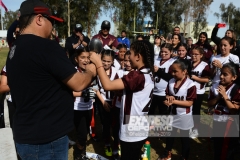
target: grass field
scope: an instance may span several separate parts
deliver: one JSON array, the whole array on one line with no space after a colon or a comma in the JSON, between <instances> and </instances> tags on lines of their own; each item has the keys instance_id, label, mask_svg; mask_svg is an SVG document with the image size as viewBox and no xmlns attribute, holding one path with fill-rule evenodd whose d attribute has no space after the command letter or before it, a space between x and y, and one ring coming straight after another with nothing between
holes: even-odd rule
<instances>
[{"instance_id":1,"label":"grass field","mask_svg":"<svg viewBox=\"0 0 240 160\"><path fill-rule=\"evenodd\" d=\"M212 160L213 158L213 145L212 141L208 138L196 138L195 140L191 139L191 148L190 153L189 160ZM158 156L162 154L165 146L165 138L149 138L149 140L151 144L151 160L156 160ZM104 156L104 147L103 149L104 144L102 140L98 142L93 141L88 138L87 147L87 152L92 152L97 153L103 156ZM179 159L181 154L181 143L180 138L176 138L175 141L174 145L173 150L172 160ZM4 66L6 61L6 57L8 53L8 48L2 48L0 51L0 69ZM99 116L96 116L96 132L99 138L101 138L102 134L101 130L102 128L100 122ZM203 109L207 109L207 94L206 92L205 97L202 106L201 114L204 115ZM73 156L72 155L73 150L71 147L69 150L69 160L73 160ZM68 135L73 140L75 140L74 131ZM202 124L200 125L209 125L209 123L204 121L205 120L201 120ZM239 154L235 156L235 160L239 160L240 154ZM204 131L202 132L208 132L206 131L208 130Z\"/></svg>"},{"instance_id":2,"label":"grass field","mask_svg":"<svg viewBox=\"0 0 240 160\"><path fill-rule=\"evenodd\" d=\"M8 48L4 47L6 48L1 48L0 53L0 66L1 70L2 68L5 64L6 63L6 59L9 49L10 48Z\"/></svg>"}]
</instances>

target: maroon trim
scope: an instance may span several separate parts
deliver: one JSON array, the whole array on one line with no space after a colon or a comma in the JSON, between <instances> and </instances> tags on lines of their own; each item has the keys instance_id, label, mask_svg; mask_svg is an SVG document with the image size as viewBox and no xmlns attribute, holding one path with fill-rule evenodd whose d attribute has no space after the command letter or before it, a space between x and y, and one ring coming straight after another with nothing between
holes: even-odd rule
<instances>
[{"instance_id":1,"label":"maroon trim","mask_svg":"<svg viewBox=\"0 0 240 160\"><path fill-rule=\"evenodd\" d=\"M166 62L172 58L170 58L164 61L162 61L162 58L160 62L160 66L161 66Z\"/></svg>"},{"instance_id":2,"label":"maroon trim","mask_svg":"<svg viewBox=\"0 0 240 160\"><path fill-rule=\"evenodd\" d=\"M228 89L235 83L232 83L225 88L225 89L227 93Z\"/></svg>"},{"instance_id":3,"label":"maroon trim","mask_svg":"<svg viewBox=\"0 0 240 160\"><path fill-rule=\"evenodd\" d=\"M174 89L175 94L178 92L181 87L185 82L187 78L187 75L182 81L180 85L179 84L178 88L174 87L176 86L176 82L178 81L175 81L173 91Z\"/></svg>"},{"instance_id":4,"label":"maroon trim","mask_svg":"<svg viewBox=\"0 0 240 160\"><path fill-rule=\"evenodd\" d=\"M192 70L193 70L203 61L200 61L194 68L193 63L192 66L193 67Z\"/></svg>"},{"instance_id":5,"label":"maroon trim","mask_svg":"<svg viewBox=\"0 0 240 160\"><path fill-rule=\"evenodd\" d=\"M129 92L126 92L125 100L124 109L123 124L128 124L129 123L129 119L126 118L129 117L131 112L132 102L133 92L127 91Z\"/></svg>"}]
</instances>

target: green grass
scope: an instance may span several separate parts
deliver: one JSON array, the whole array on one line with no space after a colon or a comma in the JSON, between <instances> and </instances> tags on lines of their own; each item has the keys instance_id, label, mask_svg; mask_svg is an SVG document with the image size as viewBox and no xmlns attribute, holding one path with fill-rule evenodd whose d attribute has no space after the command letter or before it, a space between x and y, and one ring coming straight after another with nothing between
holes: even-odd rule
<instances>
[{"instance_id":1,"label":"green grass","mask_svg":"<svg viewBox=\"0 0 240 160\"><path fill-rule=\"evenodd\" d=\"M0 68L1 70L6 63L6 59L9 49L8 47L4 47L6 48L1 48L0 53Z\"/></svg>"}]
</instances>

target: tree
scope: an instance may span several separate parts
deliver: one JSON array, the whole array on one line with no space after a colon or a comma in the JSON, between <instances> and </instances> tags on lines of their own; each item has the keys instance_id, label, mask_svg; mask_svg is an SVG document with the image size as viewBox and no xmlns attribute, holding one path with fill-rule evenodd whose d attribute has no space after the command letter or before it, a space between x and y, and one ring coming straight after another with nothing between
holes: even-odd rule
<instances>
[{"instance_id":1,"label":"tree","mask_svg":"<svg viewBox=\"0 0 240 160\"><path fill-rule=\"evenodd\" d=\"M157 14L155 13L158 13L158 25L157 23L159 30L160 30L166 35L171 32L172 32L172 28L176 25L180 24L181 20L182 22L182 18L181 16L183 13L186 7L185 3L182 3L182 1L176 0L155 0L155 2L153 5L154 11L151 11L150 15L152 19L156 19Z\"/></svg>"},{"instance_id":2,"label":"tree","mask_svg":"<svg viewBox=\"0 0 240 160\"><path fill-rule=\"evenodd\" d=\"M227 23L229 28L230 29L234 30L234 31L238 37L240 34L240 8L236 8L234 4L233 6L233 3L230 3L227 7L224 3L220 4L220 16L223 22Z\"/></svg>"},{"instance_id":3,"label":"tree","mask_svg":"<svg viewBox=\"0 0 240 160\"><path fill-rule=\"evenodd\" d=\"M185 9L183 13L183 33L185 36L187 26L192 22L194 22L193 28L194 28L193 32L194 34L194 38L197 38L202 29L204 29L207 27L206 16L206 12L212 2L212 0L183 0L185 1L181 1L185 4Z\"/></svg>"},{"instance_id":4,"label":"tree","mask_svg":"<svg viewBox=\"0 0 240 160\"><path fill-rule=\"evenodd\" d=\"M3 19L3 29L8 30L8 29L11 25L17 18L18 11L7 11L9 12L5 12Z\"/></svg>"},{"instance_id":5,"label":"tree","mask_svg":"<svg viewBox=\"0 0 240 160\"><path fill-rule=\"evenodd\" d=\"M50 7L51 11L52 10L53 14L64 19L63 23L56 24L57 29L60 37L64 37L68 36L68 6L68 1L69 1L70 5L70 31L74 30L74 26L77 22L82 24L85 31L86 31L89 37L91 34L92 28L96 25L97 17L101 13L103 8L108 8L109 5L107 1L101 0L42 0Z\"/></svg>"}]
</instances>

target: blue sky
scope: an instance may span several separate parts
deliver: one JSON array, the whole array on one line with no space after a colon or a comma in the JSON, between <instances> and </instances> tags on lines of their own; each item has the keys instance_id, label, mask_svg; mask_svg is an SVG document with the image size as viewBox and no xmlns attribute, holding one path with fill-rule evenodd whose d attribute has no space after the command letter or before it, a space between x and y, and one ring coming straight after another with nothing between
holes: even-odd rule
<instances>
[{"instance_id":1,"label":"blue sky","mask_svg":"<svg viewBox=\"0 0 240 160\"><path fill-rule=\"evenodd\" d=\"M221 18L219 21L213 14L216 12L220 12L219 7L221 3L225 3L227 6L231 1L236 7L240 7L240 3L239 0L214 0L212 4L211 4L207 13L207 20L209 25L214 25L219 22L221 22ZM10 10L15 11L20 8L21 3L25 0L2 0L4 4L5 4L9 11ZM97 26L96 25L95 29L97 32L100 28L101 23L103 20L107 20L111 21L110 14L111 13L107 13L107 15L105 14L101 14L103 15L99 18ZM220 29L218 33L218 36L222 37L224 34L226 30L226 28L224 29ZM2 13L4 12L3 10ZM113 29L112 30L113 32Z\"/></svg>"}]
</instances>

